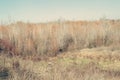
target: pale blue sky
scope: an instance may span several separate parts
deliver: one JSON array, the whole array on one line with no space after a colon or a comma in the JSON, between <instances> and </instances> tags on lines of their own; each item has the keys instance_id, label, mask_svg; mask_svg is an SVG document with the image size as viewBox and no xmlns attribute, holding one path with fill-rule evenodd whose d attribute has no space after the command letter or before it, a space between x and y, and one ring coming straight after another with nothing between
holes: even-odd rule
<instances>
[{"instance_id":1,"label":"pale blue sky","mask_svg":"<svg viewBox=\"0 0 120 80\"><path fill-rule=\"evenodd\" d=\"M106 18L116 19L120 19L120 0L0 0L0 20L3 21L13 20L18 21L23 21L38 22L51 21L56 20L62 17L68 20L93 20L98 19L104 16L108 17Z\"/></svg>"}]
</instances>

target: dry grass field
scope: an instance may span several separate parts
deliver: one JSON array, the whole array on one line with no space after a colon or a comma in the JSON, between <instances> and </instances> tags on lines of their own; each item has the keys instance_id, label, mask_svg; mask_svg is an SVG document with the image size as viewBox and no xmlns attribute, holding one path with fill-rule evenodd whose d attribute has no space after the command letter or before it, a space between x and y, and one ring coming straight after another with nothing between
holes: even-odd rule
<instances>
[{"instance_id":1,"label":"dry grass field","mask_svg":"<svg viewBox=\"0 0 120 80\"><path fill-rule=\"evenodd\" d=\"M28 23L18 22L7 25L0 25L0 80L119 80L120 78L120 20L111 20L103 19L105 20L91 21L60 21L45 23L37 23L39 24Z\"/></svg>"}]
</instances>

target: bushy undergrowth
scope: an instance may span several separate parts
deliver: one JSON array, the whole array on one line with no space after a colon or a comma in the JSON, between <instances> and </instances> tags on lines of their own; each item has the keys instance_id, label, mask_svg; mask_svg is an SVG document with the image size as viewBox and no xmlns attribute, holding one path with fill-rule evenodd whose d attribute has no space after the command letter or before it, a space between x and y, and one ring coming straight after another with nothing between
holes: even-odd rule
<instances>
[{"instance_id":1,"label":"bushy undergrowth","mask_svg":"<svg viewBox=\"0 0 120 80\"><path fill-rule=\"evenodd\" d=\"M113 51L107 47L100 47L102 48L86 49L80 50L72 52L67 52L56 57L49 57L49 59L48 60L34 61L27 59L29 60L24 60L21 58L17 56L18 57L14 57L10 58L2 55L0 57L0 80L21 80L119 80L120 78L120 57L119 59L120 55L119 52L120 50L117 50Z\"/></svg>"},{"instance_id":2,"label":"bushy undergrowth","mask_svg":"<svg viewBox=\"0 0 120 80\"><path fill-rule=\"evenodd\" d=\"M4 52L8 53L13 56L14 55L19 55L26 56L30 55L35 56L47 56L45 55L51 56L55 56L60 53L71 50L87 48L91 48L103 46L109 46L114 45L112 46L119 45L120 43L120 21L118 20L101 20L99 21L78 21L74 22L70 21L60 22L54 22L48 23L34 24L19 22L5 26L4 25L0 26L0 51L4 51L3 54Z\"/></svg>"}]
</instances>

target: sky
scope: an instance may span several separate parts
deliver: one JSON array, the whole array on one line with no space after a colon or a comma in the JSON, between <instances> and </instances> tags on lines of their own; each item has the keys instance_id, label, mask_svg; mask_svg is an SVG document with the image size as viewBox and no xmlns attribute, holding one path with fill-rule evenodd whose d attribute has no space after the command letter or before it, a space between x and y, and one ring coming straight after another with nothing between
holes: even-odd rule
<instances>
[{"instance_id":1,"label":"sky","mask_svg":"<svg viewBox=\"0 0 120 80\"><path fill-rule=\"evenodd\" d=\"M71 20L96 20L101 18L104 17L111 19L120 19L120 0L0 0L0 21L14 21L37 22L43 22L52 21L60 19Z\"/></svg>"}]
</instances>

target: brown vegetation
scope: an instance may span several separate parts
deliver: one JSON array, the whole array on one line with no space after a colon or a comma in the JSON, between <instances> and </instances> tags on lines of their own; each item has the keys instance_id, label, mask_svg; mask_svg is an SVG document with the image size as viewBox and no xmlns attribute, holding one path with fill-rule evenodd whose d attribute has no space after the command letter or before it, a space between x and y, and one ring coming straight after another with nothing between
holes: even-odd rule
<instances>
[{"instance_id":1,"label":"brown vegetation","mask_svg":"<svg viewBox=\"0 0 120 80\"><path fill-rule=\"evenodd\" d=\"M120 45L120 20L101 20L97 21L79 21L73 22L75 21L54 22L46 23L34 24L19 22L5 26L5 25L0 26L0 79L4 78L8 80L119 80L120 78Z\"/></svg>"},{"instance_id":2,"label":"brown vegetation","mask_svg":"<svg viewBox=\"0 0 120 80\"><path fill-rule=\"evenodd\" d=\"M3 46L5 51L7 50L12 55L18 55L20 54L26 56L30 55L35 56L42 56L46 55L50 56L54 56L62 52L72 50L76 50L86 48L91 48L103 46L115 46L120 44L120 32L119 34L120 28L119 29L120 23L120 21L118 20L102 20L98 21L79 21L73 22L69 21L63 22L54 22L48 23L34 24L18 22L17 23L6 26L0 26L0 43L2 48Z\"/></svg>"}]
</instances>

